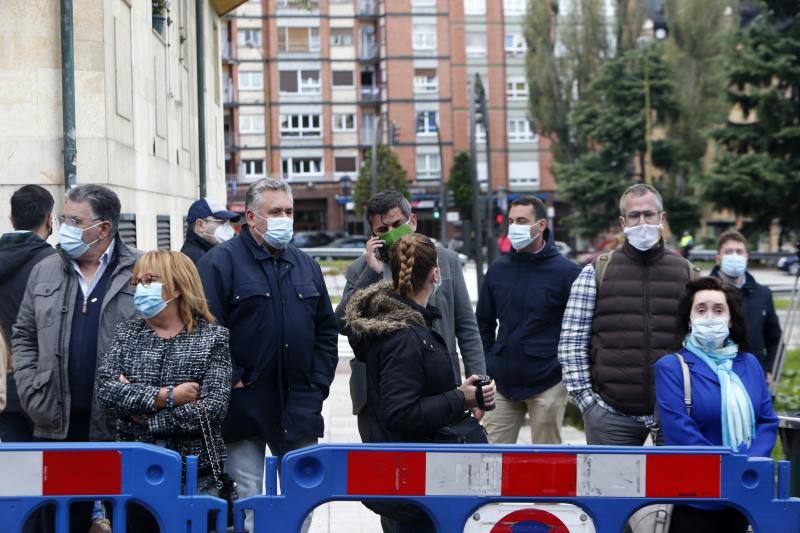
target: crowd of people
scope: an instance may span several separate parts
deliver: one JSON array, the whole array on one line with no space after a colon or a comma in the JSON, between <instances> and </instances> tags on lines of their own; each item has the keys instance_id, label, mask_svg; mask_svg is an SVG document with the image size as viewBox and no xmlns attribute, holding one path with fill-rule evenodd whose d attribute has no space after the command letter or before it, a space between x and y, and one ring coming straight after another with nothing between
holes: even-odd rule
<instances>
[{"instance_id":1,"label":"crowd of people","mask_svg":"<svg viewBox=\"0 0 800 533\"><path fill-rule=\"evenodd\" d=\"M656 445L721 445L752 456L769 457L778 429L767 382L781 335L770 292L747 272L747 240L735 230L719 236L717 266L708 277L663 242L666 215L659 192L646 184L633 185L620 197L620 223L625 242L581 269L558 252L548 223L546 206L535 196L522 196L512 201L508 213L510 251L489 265L474 312L457 254L416 232L418 221L404 195L392 190L376 193L365 206L370 237L363 255L347 269L343 297L334 312L319 263L293 245L293 196L288 183L266 178L248 188L244 223L238 236L231 225L241 218L210 198L198 200L189 208L184 252L135 250L119 237L120 201L109 187L87 184L69 189L62 212L53 216L54 200L44 188L27 184L12 195L10 217L14 230L0 237L0 410L0 441L76 442L106 440L146 442L199 457L198 491L231 500L261 493L266 448L276 456L317 443L324 430L322 407L336 373L338 334L346 335L354 351L349 388L362 442L516 443L527 413L533 444L559 444L566 405L570 398L581 410L588 444L642 446L649 437ZM672 531L747 531L747 522L738 512L712 506L677 505L672 514ZM436 531L429 517L411 505L384 502L371 504L386 532ZM110 518L101 503L85 502L71 512L71 531L110 531ZM126 520L134 532L157 529L148 514L131 512ZM56 228L58 247L45 242Z\"/></svg>"}]
</instances>

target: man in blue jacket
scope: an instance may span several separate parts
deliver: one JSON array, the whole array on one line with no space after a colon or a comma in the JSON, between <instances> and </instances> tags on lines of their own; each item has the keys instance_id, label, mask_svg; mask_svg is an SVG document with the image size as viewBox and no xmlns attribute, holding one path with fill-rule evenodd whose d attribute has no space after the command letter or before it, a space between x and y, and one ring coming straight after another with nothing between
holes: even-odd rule
<instances>
[{"instance_id":1,"label":"man in blue jacket","mask_svg":"<svg viewBox=\"0 0 800 533\"><path fill-rule=\"evenodd\" d=\"M751 274L747 272L748 251L746 238L739 232L734 230L723 232L718 239L716 265L710 274L732 284L739 289L745 314L750 352L756 356L765 371L768 383L771 382L773 366L777 350L779 346L782 332L779 320L776 314L771 290L767 287L757 283Z\"/></svg>"},{"instance_id":2,"label":"man in blue jacket","mask_svg":"<svg viewBox=\"0 0 800 533\"><path fill-rule=\"evenodd\" d=\"M557 250L547 225L546 207L537 197L525 196L512 202L508 216L512 252L494 261L487 272L480 294L476 314L486 356L487 372L497 383L496 410L487 412L483 420L491 443L516 443L526 411L530 415L532 444L559 444L561 440L561 427L567 400L567 392L562 383L561 368L557 356L562 319L572 285L579 272L578 266L562 256Z\"/></svg>"},{"instance_id":3,"label":"man in blue jacket","mask_svg":"<svg viewBox=\"0 0 800 533\"><path fill-rule=\"evenodd\" d=\"M323 434L322 404L328 394L338 360L336 321L320 267L313 259L290 244L293 232L293 200L290 186L285 182L267 178L252 185L246 195L246 224L238 236L214 247L200 260L198 267L211 311L220 323L230 329L230 348L233 365L232 392L223 432L228 452L228 472L237 483L238 495L243 498L261 493L265 446L279 458L289 451L315 444Z\"/></svg>"}]
</instances>

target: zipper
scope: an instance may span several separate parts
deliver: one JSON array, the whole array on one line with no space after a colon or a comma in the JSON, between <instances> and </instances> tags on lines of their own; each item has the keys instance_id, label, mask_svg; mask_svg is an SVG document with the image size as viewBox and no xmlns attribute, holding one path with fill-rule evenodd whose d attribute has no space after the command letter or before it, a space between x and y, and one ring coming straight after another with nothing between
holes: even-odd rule
<instances>
[{"instance_id":1,"label":"zipper","mask_svg":"<svg viewBox=\"0 0 800 533\"><path fill-rule=\"evenodd\" d=\"M650 412L654 411L650 399L650 384L649 353L650 349L649 342L650 337L649 332L650 289L649 280L650 276L649 265L645 261L643 271L644 307L643 317L644 319L644 350L643 354L644 362L644 379L643 384L645 404Z\"/></svg>"}]
</instances>

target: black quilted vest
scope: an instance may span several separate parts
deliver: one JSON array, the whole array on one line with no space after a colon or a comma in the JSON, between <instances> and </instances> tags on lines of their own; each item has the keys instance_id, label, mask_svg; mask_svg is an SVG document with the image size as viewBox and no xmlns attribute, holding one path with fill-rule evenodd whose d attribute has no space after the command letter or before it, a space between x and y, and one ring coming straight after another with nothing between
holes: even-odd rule
<instances>
[{"instance_id":1,"label":"black quilted vest","mask_svg":"<svg viewBox=\"0 0 800 533\"><path fill-rule=\"evenodd\" d=\"M675 253L665 250L663 244L646 252L639 252L626 241L623 247L612 254L598 291L592 328L590 359L593 388L607 404L628 415L639 416L653 414L655 401L653 366L658 359L669 352L674 336L677 305L681 294L692 273L691 264Z\"/></svg>"}]
</instances>

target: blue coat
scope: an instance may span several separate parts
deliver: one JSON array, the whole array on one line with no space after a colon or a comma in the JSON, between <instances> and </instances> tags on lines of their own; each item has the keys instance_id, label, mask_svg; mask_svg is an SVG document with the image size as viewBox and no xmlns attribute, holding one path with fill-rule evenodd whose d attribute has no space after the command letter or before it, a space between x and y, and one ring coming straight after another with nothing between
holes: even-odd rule
<instances>
[{"instance_id":1,"label":"blue coat","mask_svg":"<svg viewBox=\"0 0 800 533\"><path fill-rule=\"evenodd\" d=\"M716 375L705 363L687 349L682 348L681 352L690 370L692 398L691 416L687 416L683 401L684 397L683 379L678 359L672 354L663 356L655 365L656 398L665 445L708 446L718 446L723 444L722 435L720 385ZM733 370L741 379L752 401L756 419L756 433L747 454L756 457L769 457L776 440L778 420L772 406L771 397L761 365L754 355L740 352L733 361Z\"/></svg>"},{"instance_id":2,"label":"blue coat","mask_svg":"<svg viewBox=\"0 0 800 533\"><path fill-rule=\"evenodd\" d=\"M305 440L323 436L322 402L328 393L338 360L336 321L320 267L311 257L290 245L275 259L256 242L245 225L240 235L211 249L197 264L212 314L230 330L230 348L233 366L232 383L242 381L246 387L233 389L223 432L226 442L251 438Z\"/></svg>"},{"instance_id":3,"label":"blue coat","mask_svg":"<svg viewBox=\"0 0 800 533\"><path fill-rule=\"evenodd\" d=\"M486 357L487 373L496 380L497 388L504 396L517 400L527 399L559 383L562 377L557 354L563 316L573 283L580 271L579 267L559 253L548 229L545 233L546 245L538 254L512 252L497 259L491 264L481 288L476 315Z\"/></svg>"}]
</instances>

